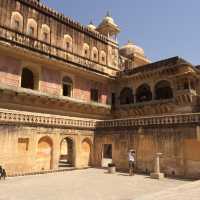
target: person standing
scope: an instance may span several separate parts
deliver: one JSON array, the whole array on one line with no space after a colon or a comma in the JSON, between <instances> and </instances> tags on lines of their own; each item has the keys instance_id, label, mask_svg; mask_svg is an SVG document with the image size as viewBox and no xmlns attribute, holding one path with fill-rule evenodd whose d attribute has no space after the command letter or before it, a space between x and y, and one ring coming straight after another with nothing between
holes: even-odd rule
<instances>
[{"instance_id":1,"label":"person standing","mask_svg":"<svg viewBox=\"0 0 200 200\"><path fill-rule=\"evenodd\" d=\"M2 175L3 169L1 165L0 167L0 181L2 177Z\"/></svg>"},{"instance_id":2,"label":"person standing","mask_svg":"<svg viewBox=\"0 0 200 200\"><path fill-rule=\"evenodd\" d=\"M132 176L134 175L135 161L135 150L131 149L131 151L130 149L128 155L129 169L129 175Z\"/></svg>"},{"instance_id":3,"label":"person standing","mask_svg":"<svg viewBox=\"0 0 200 200\"><path fill-rule=\"evenodd\" d=\"M6 171L5 169L2 169L2 173L1 177L5 180L7 176Z\"/></svg>"}]
</instances>

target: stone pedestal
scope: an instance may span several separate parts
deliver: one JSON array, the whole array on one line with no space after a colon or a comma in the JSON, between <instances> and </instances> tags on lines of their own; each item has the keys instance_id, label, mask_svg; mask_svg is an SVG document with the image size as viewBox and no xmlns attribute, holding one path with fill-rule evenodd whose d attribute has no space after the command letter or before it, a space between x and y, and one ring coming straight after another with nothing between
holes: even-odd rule
<instances>
[{"instance_id":1,"label":"stone pedestal","mask_svg":"<svg viewBox=\"0 0 200 200\"><path fill-rule=\"evenodd\" d=\"M164 178L164 174L160 172L160 157L162 154L163 153L158 153L156 154L155 163L154 172L150 174L150 177L154 179L160 179Z\"/></svg>"},{"instance_id":2,"label":"stone pedestal","mask_svg":"<svg viewBox=\"0 0 200 200\"><path fill-rule=\"evenodd\" d=\"M112 167L108 167L108 173L112 174L116 173L116 167L114 166Z\"/></svg>"}]
</instances>

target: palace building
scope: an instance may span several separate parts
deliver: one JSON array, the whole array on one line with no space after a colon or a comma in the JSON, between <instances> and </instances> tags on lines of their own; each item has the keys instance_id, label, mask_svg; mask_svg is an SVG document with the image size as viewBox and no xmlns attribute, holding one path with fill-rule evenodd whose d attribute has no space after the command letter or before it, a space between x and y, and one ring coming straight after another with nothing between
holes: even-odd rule
<instances>
[{"instance_id":1,"label":"palace building","mask_svg":"<svg viewBox=\"0 0 200 200\"><path fill-rule=\"evenodd\" d=\"M120 31L119 27L109 14L103 18L102 22L97 26L91 23L85 26L44 5L38 0L0 0L0 149L0 163L10 175L61 169L69 167L84 168L89 166L96 167L105 167L109 162L114 162L119 170L126 170L128 166L128 152L130 148L136 150L137 172L152 172L154 168L154 158L156 153L162 153L161 161L161 171L168 175L187 177L200 177L200 70L199 66L194 66L182 58L174 57L156 62L152 62L146 57L143 49L132 42L120 47L116 38Z\"/></svg>"}]
</instances>

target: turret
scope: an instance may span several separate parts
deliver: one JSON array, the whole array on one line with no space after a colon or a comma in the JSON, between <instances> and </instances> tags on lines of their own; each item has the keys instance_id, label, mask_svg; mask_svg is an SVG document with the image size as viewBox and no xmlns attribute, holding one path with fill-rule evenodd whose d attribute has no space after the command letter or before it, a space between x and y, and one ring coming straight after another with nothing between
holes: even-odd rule
<instances>
[{"instance_id":1,"label":"turret","mask_svg":"<svg viewBox=\"0 0 200 200\"><path fill-rule=\"evenodd\" d=\"M132 62L133 63L132 66L135 67L147 64L151 62L148 58L146 58L143 48L140 47L136 45L132 42L128 41L128 43L120 48L119 52L121 56L125 57L126 58Z\"/></svg>"},{"instance_id":2,"label":"turret","mask_svg":"<svg viewBox=\"0 0 200 200\"><path fill-rule=\"evenodd\" d=\"M100 24L97 28L96 30L100 33L108 37L116 40L117 36L117 35L120 31L119 27L118 26L114 21L114 19L110 16L109 11L106 16L105 16Z\"/></svg>"}]
</instances>

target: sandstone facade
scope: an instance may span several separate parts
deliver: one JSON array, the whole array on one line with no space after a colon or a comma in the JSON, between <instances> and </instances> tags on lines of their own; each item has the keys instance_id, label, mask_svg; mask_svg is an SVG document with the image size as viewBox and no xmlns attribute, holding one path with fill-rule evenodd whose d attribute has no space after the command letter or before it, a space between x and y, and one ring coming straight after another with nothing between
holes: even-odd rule
<instances>
[{"instance_id":1,"label":"sandstone facade","mask_svg":"<svg viewBox=\"0 0 200 200\"><path fill-rule=\"evenodd\" d=\"M115 162L118 169L124 170L128 168L127 153L130 148L136 149L137 170L150 173L153 169L155 154L159 152L163 153L161 160L161 170L167 174L177 176L200 177L200 156L199 125L200 121L199 104L200 85L199 80L200 73L199 69L181 58L175 57L153 63L146 57L142 48L130 42L126 45L120 48L115 38L120 30L118 26L108 14L96 28L93 24L84 26L45 6L37 0L1 0L0 5L0 148L0 165L6 168L9 174L58 169L65 162L71 166L80 167L94 166L101 167L109 162Z\"/></svg>"}]
</instances>

